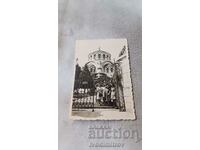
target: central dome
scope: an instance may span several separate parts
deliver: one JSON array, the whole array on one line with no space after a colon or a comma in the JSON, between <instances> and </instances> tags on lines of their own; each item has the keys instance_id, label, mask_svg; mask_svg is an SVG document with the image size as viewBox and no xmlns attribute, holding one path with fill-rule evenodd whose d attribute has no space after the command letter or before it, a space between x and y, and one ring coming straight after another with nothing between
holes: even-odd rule
<instances>
[{"instance_id":1,"label":"central dome","mask_svg":"<svg viewBox=\"0 0 200 150\"><path fill-rule=\"evenodd\" d=\"M102 50L99 48L99 49L93 52L89 53L88 58L89 61L97 61L101 60L106 61L110 61L111 59L111 54L107 52Z\"/></svg>"}]
</instances>

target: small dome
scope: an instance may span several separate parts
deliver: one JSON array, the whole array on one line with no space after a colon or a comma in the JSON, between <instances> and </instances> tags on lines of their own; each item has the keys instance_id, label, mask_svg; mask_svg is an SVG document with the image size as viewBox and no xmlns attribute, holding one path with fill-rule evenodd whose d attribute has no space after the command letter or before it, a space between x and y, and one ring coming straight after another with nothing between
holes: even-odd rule
<instances>
[{"instance_id":1,"label":"small dome","mask_svg":"<svg viewBox=\"0 0 200 150\"><path fill-rule=\"evenodd\" d=\"M89 53L88 58L90 61L95 60L93 61L98 60L111 60L111 54L105 51L104 51L99 48L99 49L91 53Z\"/></svg>"}]
</instances>

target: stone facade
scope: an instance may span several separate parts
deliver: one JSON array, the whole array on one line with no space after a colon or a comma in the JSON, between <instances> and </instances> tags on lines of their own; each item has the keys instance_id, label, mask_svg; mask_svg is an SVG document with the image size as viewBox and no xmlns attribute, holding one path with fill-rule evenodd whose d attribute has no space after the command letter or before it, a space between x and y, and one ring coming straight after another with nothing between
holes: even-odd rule
<instances>
[{"instance_id":1,"label":"stone facade","mask_svg":"<svg viewBox=\"0 0 200 150\"><path fill-rule=\"evenodd\" d=\"M107 76L111 78L112 77L114 72L113 63L111 60L111 54L107 52L102 50L99 47L99 50L93 52L88 55L88 62L86 64L88 67L89 71L93 74L102 74L102 73L107 75Z\"/></svg>"}]
</instances>

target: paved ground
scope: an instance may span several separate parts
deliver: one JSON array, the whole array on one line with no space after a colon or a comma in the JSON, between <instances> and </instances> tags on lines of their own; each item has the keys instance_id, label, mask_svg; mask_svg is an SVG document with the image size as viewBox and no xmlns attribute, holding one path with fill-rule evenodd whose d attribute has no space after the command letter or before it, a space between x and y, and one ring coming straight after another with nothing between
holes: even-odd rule
<instances>
[{"instance_id":1,"label":"paved ground","mask_svg":"<svg viewBox=\"0 0 200 150\"><path fill-rule=\"evenodd\" d=\"M80 110L78 111L72 111L73 120L82 120L80 119L87 120L100 120L104 119L105 121L105 117L106 115L106 120L110 120L113 119L114 116L115 120L121 120L122 117L127 118L127 120L133 119L133 115L131 113L125 112L121 112L117 109L94 109L94 112L92 112L92 109L81 109L81 112Z\"/></svg>"}]
</instances>

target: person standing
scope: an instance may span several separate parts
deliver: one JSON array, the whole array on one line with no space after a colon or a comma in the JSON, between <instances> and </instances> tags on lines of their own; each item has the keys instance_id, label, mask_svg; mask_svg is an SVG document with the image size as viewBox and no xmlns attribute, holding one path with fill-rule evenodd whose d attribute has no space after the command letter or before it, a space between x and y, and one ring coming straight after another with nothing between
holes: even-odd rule
<instances>
[{"instance_id":1,"label":"person standing","mask_svg":"<svg viewBox=\"0 0 200 150\"><path fill-rule=\"evenodd\" d=\"M109 86L107 86L107 101L109 105L112 105L111 100L111 87Z\"/></svg>"},{"instance_id":2,"label":"person standing","mask_svg":"<svg viewBox=\"0 0 200 150\"><path fill-rule=\"evenodd\" d=\"M112 103L113 107L118 108L117 106L116 99L116 92L114 87L111 87L111 105Z\"/></svg>"},{"instance_id":3,"label":"person standing","mask_svg":"<svg viewBox=\"0 0 200 150\"><path fill-rule=\"evenodd\" d=\"M96 91L96 98L99 103L100 101L100 88L97 84Z\"/></svg>"}]
</instances>

